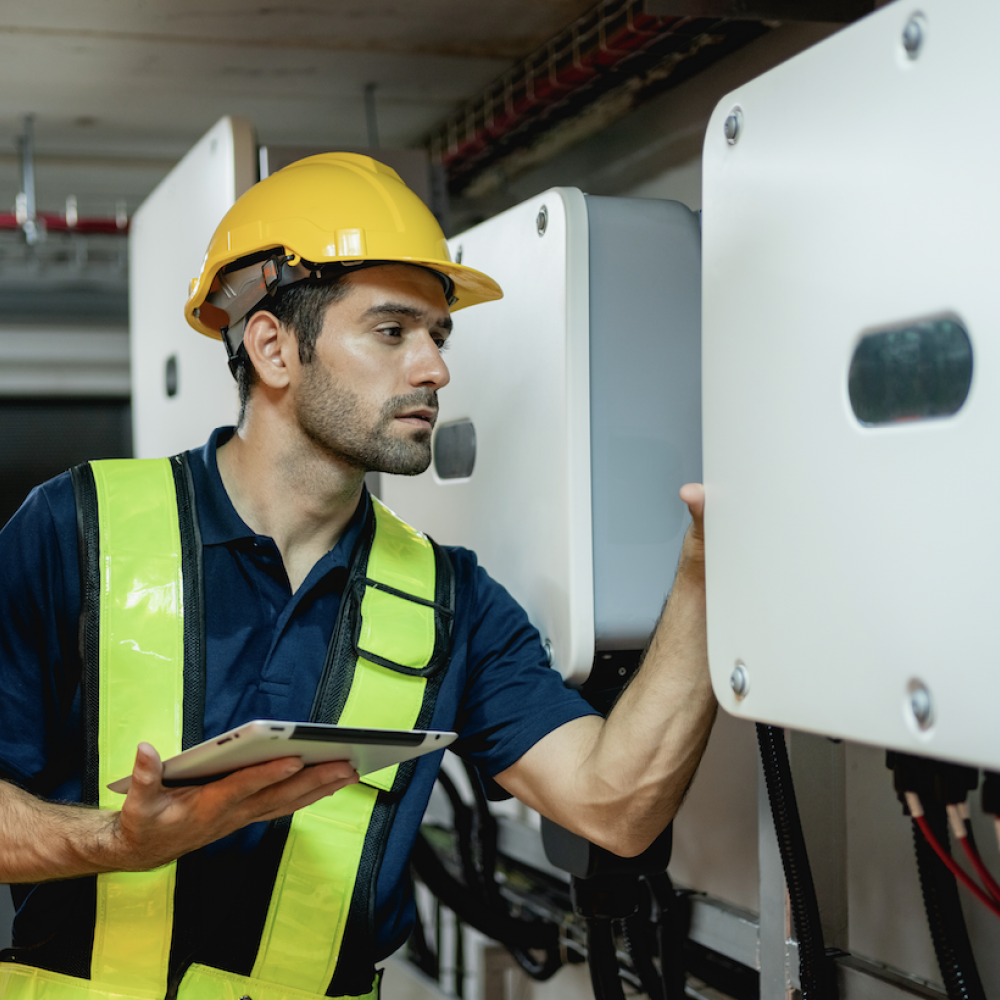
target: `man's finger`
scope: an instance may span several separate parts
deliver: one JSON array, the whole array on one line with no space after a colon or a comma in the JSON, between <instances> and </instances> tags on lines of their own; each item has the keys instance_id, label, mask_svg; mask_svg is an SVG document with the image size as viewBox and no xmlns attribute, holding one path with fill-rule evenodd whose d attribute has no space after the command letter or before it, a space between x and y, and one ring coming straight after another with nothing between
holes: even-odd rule
<instances>
[{"instance_id":1,"label":"man's finger","mask_svg":"<svg viewBox=\"0 0 1000 1000\"><path fill-rule=\"evenodd\" d=\"M272 819L293 813L321 799L338 792L349 785L357 783L358 779L356 775L351 778L340 778L319 785L291 801L283 801L273 806L273 810L259 817L261 819ZM268 793L266 789L262 794L266 796Z\"/></svg>"},{"instance_id":2,"label":"man's finger","mask_svg":"<svg viewBox=\"0 0 1000 1000\"><path fill-rule=\"evenodd\" d=\"M162 777L162 763L158 753L151 744L143 742L138 744L132 775L132 783L131 787L145 790L159 785Z\"/></svg>"},{"instance_id":3,"label":"man's finger","mask_svg":"<svg viewBox=\"0 0 1000 1000\"><path fill-rule=\"evenodd\" d=\"M680 492L681 499L686 503L693 519L699 520L703 517L705 502L705 493L704 486L699 483L688 483L681 487Z\"/></svg>"},{"instance_id":4,"label":"man's finger","mask_svg":"<svg viewBox=\"0 0 1000 1000\"><path fill-rule=\"evenodd\" d=\"M298 765L297 772L274 780L262 780L265 776L259 773L251 775L244 772L260 772L264 766L248 768L216 784L218 794L248 816L247 822L284 816L333 793L348 785L359 782L358 775L350 764L342 761L303 767L299 758L293 758ZM206 792L210 790L214 786L206 786Z\"/></svg>"},{"instance_id":5,"label":"man's finger","mask_svg":"<svg viewBox=\"0 0 1000 1000\"><path fill-rule=\"evenodd\" d=\"M359 779L353 767L346 760L314 765L302 768L300 772L279 783L261 788L258 796L269 796L282 799L290 803L303 796L311 795L316 791L328 786L332 791L349 784L356 783ZM317 798L331 792L326 791L318 793Z\"/></svg>"},{"instance_id":6,"label":"man's finger","mask_svg":"<svg viewBox=\"0 0 1000 1000\"><path fill-rule=\"evenodd\" d=\"M270 787L295 777L305 768L301 758L291 756L243 768L206 786L229 798L236 799L248 798Z\"/></svg>"}]
</instances>

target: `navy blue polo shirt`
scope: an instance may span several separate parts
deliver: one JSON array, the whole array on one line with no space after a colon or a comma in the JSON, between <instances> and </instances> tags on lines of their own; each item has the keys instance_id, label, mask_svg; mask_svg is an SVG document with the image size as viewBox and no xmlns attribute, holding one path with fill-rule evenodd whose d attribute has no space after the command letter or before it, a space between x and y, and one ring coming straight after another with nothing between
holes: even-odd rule
<instances>
[{"instance_id":1,"label":"navy blue polo shirt","mask_svg":"<svg viewBox=\"0 0 1000 1000\"><path fill-rule=\"evenodd\" d=\"M308 720L346 577L348 560L363 523L366 495L337 545L319 560L293 595L274 540L254 533L236 513L219 476L215 449L233 433L224 427L190 455L203 547L205 582L207 665L204 731L207 738L255 718ZM70 802L80 800L82 753L77 635L80 600L75 508L70 477L64 474L36 488L0 534L0 775L43 797ZM465 549L448 548L456 573L457 603L452 660L437 700L431 728L459 731L454 750L492 776L506 769L548 732L593 710L548 667L537 633L516 601L477 564L475 554ZM255 824L187 857L188 908L191 921L206 906L214 914L192 937L192 952L183 960L213 963L212 935L219 932L218 905L232 911L264 848L266 824ZM377 956L384 957L404 940L414 919L407 873L409 853L434 782L441 754L421 758L390 833L378 882L376 906ZM74 886L87 880L16 887L15 948L56 940L86 913L73 900Z\"/></svg>"}]
</instances>

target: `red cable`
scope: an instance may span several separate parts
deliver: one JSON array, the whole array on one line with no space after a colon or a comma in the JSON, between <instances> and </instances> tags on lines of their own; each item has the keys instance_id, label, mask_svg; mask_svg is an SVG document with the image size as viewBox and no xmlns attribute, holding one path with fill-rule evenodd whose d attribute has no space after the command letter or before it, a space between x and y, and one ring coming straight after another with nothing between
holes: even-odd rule
<instances>
[{"instance_id":1,"label":"red cable","mask_svg":"<svg viewBox=\"0 0 1000 1000\"><path fill-rule=\"evenodd\" d=\"M929 845L955 877L986 906L998 917L1000 917L1000 904L984 892L941 845L930 828L925 817L921 815L912 817Z\"/></svg>"},{"instance_id":2,"label":"red cable","mask_svg":"<svg viewBox=\"0 0 1000 1000\"><path fill-rule=\"evenodd\" d=\"M1000 885L995 881L982 859L971 835L959 839L964 850L988 893L1000 904Z\"/></svg>"}]
</instances>

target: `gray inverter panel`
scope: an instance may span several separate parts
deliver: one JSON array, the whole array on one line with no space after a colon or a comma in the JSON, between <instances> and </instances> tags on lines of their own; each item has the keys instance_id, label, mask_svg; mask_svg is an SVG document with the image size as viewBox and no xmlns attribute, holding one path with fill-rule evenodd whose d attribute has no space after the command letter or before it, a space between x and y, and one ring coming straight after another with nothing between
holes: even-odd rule
<instances>
[{"instance_id":1,"label":"gray inverter panel","mask_svg":"<svg viewBox=\"0 0 1000 1000\"><path fill-rule=\"evenodd\" d=\"M442 449L428 473L411 478L382 475L381 493L390 507L443 543L474 548L485 568L519 600L551 648L553 663L569 680L582 681L590 672L596 650L641 649L649 636L672 580L687 519L677 491L684 482L700 479L700 235L697 217L682 205L661 201L589 197L574 189L551 189L451 240L453 255L496 278L504 289L504 299L458 312L447 360L453 380L441 393L435 449Z\"/></svg>"},{"instance_id":2,"label":"gray inverter panel","mask_svg":"<svg viewBox=\"0 0 1000 1000\"><path fill-rule=\"evenodd\" d=\"M645 643L672 577L689 517L677 491L682 484L701 480L700 303L700 234L697 216L678 202L588 197L590 268L590 356L595 635L598 649L630 649Z\"/></svg>"}]
</instances>

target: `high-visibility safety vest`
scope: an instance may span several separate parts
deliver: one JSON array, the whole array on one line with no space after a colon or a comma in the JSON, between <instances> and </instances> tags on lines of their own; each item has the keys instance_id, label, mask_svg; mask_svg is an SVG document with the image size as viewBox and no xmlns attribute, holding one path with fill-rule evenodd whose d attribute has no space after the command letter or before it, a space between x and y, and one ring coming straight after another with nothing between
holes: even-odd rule
<instances>
[{"instance_id":1,"label":"high-visibility safety vest","mask_svg":"<svg viewBox=\"0 0 1000 1000\"><path fill-rule=\"evenodd\" d=\"M398 803L416 766L413 760L378 772L294 814L291 818L253 968L247 976L195 964L184 970L169 969L176 862L151 871L97 875L97 908L89 980L8 962L0 963L0 995L6 1000L246 1000L308 1000L328 996L377 997L374 969L374 896L381 852ZM81 541L83 704L85 738L84 801L114 810L122 800L105 786L132 769L137 741L151 741L164 759L202 740L205 652L200 538L186 454L167 460L107 460L73 469ZM310 720L362 727L415 728L428 726L450 654L455 579L446 553L374 500L354 554ZM362 955L360 989L357 966L345 977L343 968Z\"/></svg>"}]
</instances>

